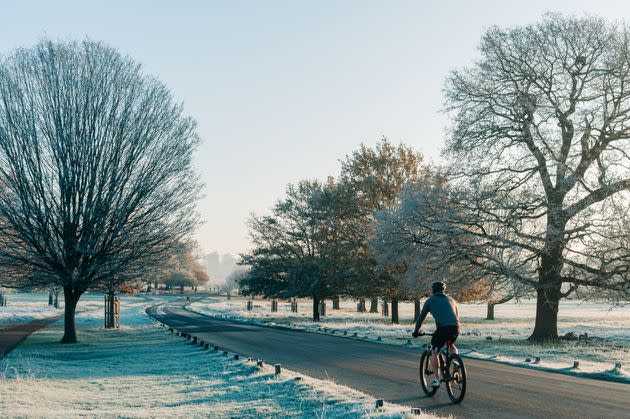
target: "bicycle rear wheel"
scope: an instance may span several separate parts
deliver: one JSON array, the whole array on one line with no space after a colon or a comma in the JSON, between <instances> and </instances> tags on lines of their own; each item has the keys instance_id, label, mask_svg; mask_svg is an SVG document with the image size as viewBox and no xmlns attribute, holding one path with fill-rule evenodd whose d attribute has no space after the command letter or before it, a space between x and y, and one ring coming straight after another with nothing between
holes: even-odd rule
<instances>
[{"instance_id":1,"label":"bicycle rear wheel","mask_svg":"<svg viewBox=\"0 0 630 419\"><path fill-rule=\"evenodd\" d=\"M447 366L448 368L449 378L446 382L447 391L449 398L453 404L460 403L464 398L466 391L466 370L463 361L459 355L451 355Z\"/></svg>"},{"instance_id":2,"label":"bicycle rear wheel","mask_svg":"<svg viewBox=\"0 0 630 419\"><path fill-rule=\"evenodd\" d=\"M436 387L432 387L431 383L434 377L434 373L432 370L430 360L431 356L431 352L428 350L422 353L420 361L419 370L420 382L422 389L427 396L431 397L436 394L437 389Z\"/></svg>"}]
</instances>

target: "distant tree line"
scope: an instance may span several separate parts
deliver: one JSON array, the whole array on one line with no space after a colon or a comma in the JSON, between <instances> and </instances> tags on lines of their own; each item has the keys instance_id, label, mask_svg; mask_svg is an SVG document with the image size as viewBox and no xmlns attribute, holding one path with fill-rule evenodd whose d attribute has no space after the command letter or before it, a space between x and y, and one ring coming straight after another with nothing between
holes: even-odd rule
<instances>
[{"instance_id":1,"label":"distant tree line","mask_svg":"<svg viewBox=\"0 0 630 419\"><path fill-rule=\"evenodd\" d=\"M373 149L363 146L344 160L338 177L322 181L306 180L290 186L268 215L250 217L249 227L254 249L241 257L249 272L240 281L243 292L274 297L308 297L313 299L313 319L317 321L319 300L341 296L357 298L365 308L365 299L381 298L392 303L392 322L397 322L397 301L421 299L434 279L444 279L459 298L488 301L488 315L492 317L494 305L522 296L535 295L538 304L531 341L556 340L559 302L568 296L626 301L630 298L630 33L629 27L597 18L548 15L540 23L514 28L489 28L481 39L480 58L471 66L451 72L445 83L445 107L451 118L442 167L423 167L421 156L405 145L394 146L384 139Z\"/></svg>"}]
</instances>

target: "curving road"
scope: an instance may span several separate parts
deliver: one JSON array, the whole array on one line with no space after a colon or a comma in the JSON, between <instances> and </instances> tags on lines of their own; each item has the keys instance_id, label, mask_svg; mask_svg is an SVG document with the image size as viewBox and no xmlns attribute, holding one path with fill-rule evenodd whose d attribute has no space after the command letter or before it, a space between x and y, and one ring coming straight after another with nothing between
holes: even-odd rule
<instances>
[{"instance_id":1,"label":"curving road","mask_svg":"<svg viewBox=\"0 0 630 419\"><path fill-rule=\"evenodd\" d=\"M470 359L465 359L469 381L466 398L461 405L451 405L443 388L432 398L425 397L418 385L417 368L420 350L374 343L347 338L260 326L213 318L185 310L183 302L172 302L148 308L148 314L171 327L197 336L230 352L262 359L271 364L278 363L289 369L318 378L329 379L390 402L413 406L442 415L452 415L459 418L599 418L607 417L624 418L630 417L630 385L587 379Z\"/></svg>"}]
</instances>

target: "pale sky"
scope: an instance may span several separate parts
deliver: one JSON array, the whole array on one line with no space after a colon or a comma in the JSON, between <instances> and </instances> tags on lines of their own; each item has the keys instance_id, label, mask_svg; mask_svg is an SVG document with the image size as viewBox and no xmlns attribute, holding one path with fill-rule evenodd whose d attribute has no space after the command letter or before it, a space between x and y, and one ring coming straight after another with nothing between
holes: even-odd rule
<instances>
[{"instance_id":1,"label":"pale sky","mask_svg":"<svg viewBox=\"0 0 630 419\"><path fill-rule=\"evenodd\" d=\"M247 250L249 246L245 221L251 212L265 213L282 194L286 184L305 178L322 178L339 173L339 160L363 143L373 144L384 135L396 143L402 141L424 153L429 160L438 160L447 120L441 113L443 81L449 70L469 64L475 58L481 33L491 25L510 26L536 22L547 10L578 14L589 13L612 19L630 19L630 1L467 1L369 1L365 0L273 1L58 1L1 1L0 53L5 54L19 46L30 46L42 38L100 40L143 62L146 71L164 81L189 114L197 120L203 143L196 160L206 189L198 210L206 221L196 236L203 249L236 254Z\"/></svg>"}]
</instances>

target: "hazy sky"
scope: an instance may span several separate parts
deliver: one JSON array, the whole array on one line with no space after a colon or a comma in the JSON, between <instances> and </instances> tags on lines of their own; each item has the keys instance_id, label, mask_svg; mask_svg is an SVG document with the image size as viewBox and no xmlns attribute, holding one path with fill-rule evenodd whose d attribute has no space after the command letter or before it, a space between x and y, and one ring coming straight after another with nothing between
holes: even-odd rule
<instances>
[{"instance_id":1,"label":"hazy sky","mask_svg":"<svg viewBox=\"0 0 630 419\"><path fill-rule=\"evenodd\" d=\"M447 120L440 112L442 82L450 69L468 64L476 57L478 41L484 29L492 25L508 26L535 22L544 12L589 13L615 19L630 18L630 3L621 1L435 1L240 1L10 1L1 3L0 53L6 53L16 47L32 45L41 38L102 40L134 57L169 86L177 99L183 101L187 112L197 120L203 142L196 160L206 186L206 197L198 208L206 222L197 235L200 243L207 250L238 253L249 248L245 220L251 212L264 213L282 193L286 184L305 178L322 178L339 173L339 160L363 143L372 144L383 136L412 145L431 159L438 159Z\"/></svg>"}]
</instances>

